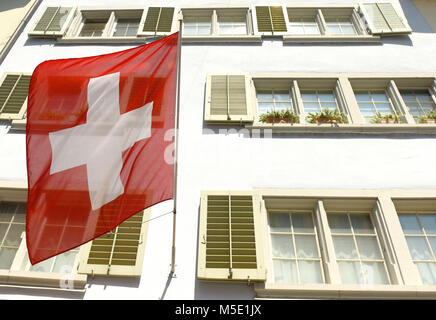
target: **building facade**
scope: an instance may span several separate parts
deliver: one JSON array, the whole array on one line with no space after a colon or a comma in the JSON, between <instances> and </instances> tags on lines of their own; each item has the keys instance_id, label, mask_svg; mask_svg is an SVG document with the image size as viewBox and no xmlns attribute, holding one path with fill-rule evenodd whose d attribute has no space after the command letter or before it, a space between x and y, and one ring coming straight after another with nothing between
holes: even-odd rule
<instances>
[{"instance_id":1,"label":"building facade","mask_svg":"<svg viewBox=\"0 0 436 320\"><path fill-rule=\"evenodd\" d=\"M223 299L286 298L436 298L436 175L433 162L436 155L436 73L434 20L423 12L418 1L405 0L356 2L347 0L279 1L234 1L224 4L214 1L140 1L42 0L0 65L0 144L2 151L0 164L0 299ZM183 20L181 66L175 274L170 274L173 221L172 201L163 202L131 218L112 232L81 247L34 266L28 262L25 241L25 206L27 191L25 136L27 90L32 72L39 63L51 59L92 56L130 48L178 31L178 19ZM425 3L434 9L434 0Z\"/></svg>"}]
</instances>

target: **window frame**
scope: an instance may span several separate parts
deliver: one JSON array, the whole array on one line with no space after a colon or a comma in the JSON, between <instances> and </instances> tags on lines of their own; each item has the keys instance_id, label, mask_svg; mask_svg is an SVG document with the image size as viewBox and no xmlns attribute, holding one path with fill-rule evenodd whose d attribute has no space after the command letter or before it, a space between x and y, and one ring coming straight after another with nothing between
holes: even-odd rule
<instances>
[{"instance_id":1,"label":"window frame","mask_svg":"<svg viewBox=\"0 0 436 320\"><path fill-rule=\"evenodd\" d=\"M291 211L290 204L302 210L311 207L314 212L319 240L322 250L324 268L328 282L323 284L300 284L274 283L273 272L267 272L267 280L263 283L255 283L255 291L258 298L359 298L371 299L380 298L426 298L433 297L436 292L436 285L423 285L416 268L413 263L407 248L407 244L400 224L398 214L399 210L393 203L398 199L408 202L432 201L433 209L436 202L435 190L389 190L383 189L351 190L335 189L325 190L317 189L313 190L303 189L256 189L261 198L261 211L263 227L267 236L269 229L267 218L270 211L274 211L279 208L285 210ZM341 284L331 233L327 219L328 211L336 211L350 205L354 206L359 212L364 208L370 208L371 217L380 244L383 250L382 254L391 279L391 284L385 285L363 284ZM268 270L272 270L272 253L271 248L268 244L265 248L265 263Z\"/></svg>"},{"instance_id":2,"label":"window frame","mask_svg":"<svg viewBox=\"0 0 436 320\"><path fill-rule=\"evenodd\" d=\"M13 285L39 287L49 287L55 289L84 292L87 281L87 275L77 273L77 268L82 248L80 248L75 260L71 273L64 274L60 273L32 271L29 270L29 262L25 237L25 232L23 232L20 244L10 269L0 269L0 283L8 285ZM0 201L17 202L25 203L27 200L27 181L0 181Z\"/></svg>"}]
</instances>

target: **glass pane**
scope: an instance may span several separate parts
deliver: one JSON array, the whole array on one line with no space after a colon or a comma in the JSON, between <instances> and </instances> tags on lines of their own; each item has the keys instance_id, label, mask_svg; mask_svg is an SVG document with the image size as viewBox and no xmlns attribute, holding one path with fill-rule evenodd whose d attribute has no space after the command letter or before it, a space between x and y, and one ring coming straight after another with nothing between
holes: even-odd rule
<instances>
[{"instance_id":1,"label":"glass pane","mask_svg":"<svg viewBox=\"0 0 436 320\"><path fill-rule=\"evenodd\" d=\"M247 28L245 24L241 25L238 25L233 27L233 34L237 35L246 34L247 34Z\"/></svg>"},{"instance_id":2,"label":"glass pane","mask_svg":"<svg viewBox=\"0 0 436 320\"><path fill-rule=\"evenodd\" d=\"M292 219L293 227L293 231L296 233L314 233L314 228L313 224L312 215L311 214L297 213L293 213L291 217Z\"/></svg>"},{"instance_id":3,"label":"glass pane","mask_svg":"<svg viewBox=\"0 0 436 320\"><path fill-rule=\"evenodd\" d=\"M416 265L419 271L422 280L424 285L436 285L436 264L434 263L416 263Z\"/></svg>"},{"instance_id":4,"label":"glass pane","mask_svg":"<svg viewBox=\"0 0 436 320\"><path fill-rule=\"evenodd\" d=\"M69 251L71 252L66 252L58 256L57 257L54 265L53 272L58 273L71 273L77 253L78 252L73 252Z\"/></svg>"},{"instance_id":5,"label":"glass pane","mask_svg":"<svg viewBox=\"0 0 436 320\"><path fill-rule=\"evenodd\" d=\"M209 35L211 31L211 30L210 26L199 26L198 29L198 33L196 34L201 35Z\"/></svg>"},{"instance_id":6,"label":"glass pane","mask_svg":"<svg viewBox=\"0 0 436 320\"><path fill-rule=\"evenodd\" d=\"M291 230L289 214L271 213L269 216L269 220L270 228L272 232L290 232Z\"/></svg>"},{"instance_id":7,"label":"glass pane","mask_svg":"<svg viewBox=\"0 0 436 320\"><path fill-rule=\"evenodd\" d=\"M273 234L271 235L272 247L272 253L273 257L282 257L293 258L295 257L293 245L291 236L285 235L277 235Z\"/></svg>"},{"instance_id":8,"label":"glass pane","mask_svg":"<svg viewBox=\"0 0 436 320\"><path fill-rule=\"evenodd\" d=\"M289 92L274 92L274 99L275 101L284 102L289 102L290 100L290 96Z\"/></svg>"},{"instance_id":9,"label":"glass pane","mask_svg":"<svg viewBox=\"0 0 436 320\"><path fill-rule=\"evenodd\" d=\"M436 258L436 237L428 237L428 240L430 244L430 246L433 252L433 254Z\"/></svg>"},{"instance_id":10,"label":"glass pane","mask_svg":"<svg viewBox=\"0 0 436 320\"><path fill-rule=\"evenodd\" d=\"M11 248L0 248L0 269L9 269L11 266L13 262L17 249Z\"/></svg>"},{"instance_id":11,"label":"glass pane","mask_svg":"<svg viewBox=\"0 0 436 320\"><path fill-rule=\"evenodd\" d=\"M295 241L297 256L299 258L316 258L320 257L318 255L316 241L315 236L306 236L298 235L296 236L295 237Z\"/></svg>"},{"instance_id":12,"label":"glass pane","mask_svg":"<svg viewBox=\"0 0 436 320\"><path fill-rule=\"evenodd\" d=\"M318 103L316 103L304 102L304 109L307 114L310 113L315 113L320 111L320 107Z\"/></svg>"},{"instance_id":13,"label":"glass pane","mask_svg":"<svg viewBox=\"0 0 436 320\"><path fill-rule=\"evenodd\" d=\"M272 102L273 100L272 91L258 91L257 90L256 95L258 102Z\"/></svg>"},{"instance_id":14,"label":"glass pane","mask_svg":"<svg viewBox=\"0 0 436 320\"><path fill-rule=\"evenodd\" d=\"M370 102L371 100L370 95L367 93L355 93L356 100L359 102Z\"/></svg>"},{"instance_id":15,"label":"glass pane","mask_svg":"<svg viewBox=\"0 0 436 320\"><path fill-rule=\"evenodd\" d=\"M389 102L389 101L386 94L384 93L372 93L371 95L373 100L376 102Z\"/></svg>"},{"instance_id":16,"label":"glass pane","mask_svg":"<svg viewBox=\"0 0 436 320\"><path fill-rule=\"evenodd\" d=\"M352 35L356 34L355 30L354 29L351 25L341 25L343 34L348 35Z\"/></svg>"},{"instance_id":17,"label":"glass pane","mask_svg":"<svg viewBox=\"0 0 436 320\"><path fill-rule=\"evenodd\" d=\"M393 110L390 104L388 103L377 103L376 106L377 110L383 115L386 114L393 113Z\"/></svg>"},{"instance_id":18,"label":"glass pane","mask_svg":"<svg viewBox=\"0 0 436 320\"><path fill-rule=\"evenodd\" d=\"M338 259L356 259L358 258L353 239L353 237L349 236L334 236L333 239L335 250L337 260Z\"/></svg>"},{"instance_id":19,"label":"glass pane","mask_svg":"<svg viewBox=\"0 0 436 320\"><path fill-rule=\"evenodd\" d=\"M13 246L18 247L21 241L21 236L22 234L25 230L25 225L17 224L12 224L6 236L4 243L5 246Z\"/></svg>"},{"instance_id":20,"label":"glass pane","mask_svg":"<svg viewBox=\"0 0 436 320\"><path fill-rule=\"evenodd\" d=\"M436 215L430 214L426 215L420 215L420 219L424 229L427 234L436 234Z\"/></svg>"},{"instance_id":21,"label":"glass pane","mask_svg":"<svg viewBox=\"0 0 436 320\"><path fill-rule=\"evenodd\" d=\"M380 262L362 262L362 283L367 284L389 284L389 282L384 266L384 264Z\"/></svg>"},{"instance_id":22,"label":"glass pane","mask_svg":"<svg viewBox=\"0 0 436 320\"><path fill-rule=\"evenodd\" d=\"M431 254L424 238L425 237L406 237L406 238L411 255L413 260L431 260L432 258Z\"/></svg>"},{"instance_id":23,"label":"glass pane","mask_svg":"<svg viewBox=\"0 0 436 320\"><path fill-rule=\"evenodd\" d=\"M317 94L313 93L301 93L302 99L305 102L316 102L318 101L318 97Z\"/></svg>"},{"instance_id":24,"label":"glass pane","mask_svg":"<svg viewBox=\"0 0 436 320\"><path fill-rule=\"evenodd\" d=\"M374 234L374 229L372 223L368 214L352 214L350 216L353 228L355 233L364 234Z\"/></svg>"},{"instance_id":25,"label":"glass pane","mask_svg":"<svg viewBox=\"0 0 436 320\"><path fill-rule=\"evenodd\" d=\"M0 244L1 244L8 228L9 224L1 223L0 224Z\"/></svg>"},{"instance_id":26,"label":"glass pane","mask_svg":"<svg viewBox=\"0 0 436 320\"><path fill-rule=\"evenodd\" d=\"M195 26L190 26L185 23L183 29L183 34L186 35L190 36L191 35L195 35L197 34L197 30Z\"/></svg>"},{"instance_id":27,"label":"glass pane","mask_svg":"<svg viewBox=\"0 0 436 320\"><path fill-rule=\"evenodd\" d=\"M360 266L358 262L338 262L339 271L341 279L342 284L356 284L360 282Z\"/></svg>"},{"instance_id":28,"label":"glass pane","mask_svg":"<svg viewBox=\"0 0 436 320\"><path fill-rule=\"evenodd\" d=\"M356 237L356 240L361 260L362 259L373 260L382 259L382 258L378 245L376 238L377 237Z\"/></svg>"},{"instance_id":29,"label":"glass pane","mask_svg":"<svg viewBox=\"0 0 436 320\"><path fill-rule=\"evenodd\" d=\"M263 103L258 103L258 110L259 114L266 113L269 111L273 111L274 109L274 104L272 103L265 103L261 102Z\"/></svg>"},{"instance_id":30,"label":"glass pane","mask_svg":"<svg viewBox=\"0 0 436 320\"><path fill-rule=\"evenodd\" d=\"M298 262L300 277L300 283L323 283L320 264L318 261L300 261Z\"/></svg>"},{"instance_id":31,"label":"glass pane","mask_svg":"<svg viewBox=\"0 0 436 320\"><path fill-rule=\"evenodd\" d=\"M335 110L337 106L336 103L321 103L321 108L323 109L328 108L330 110Z\"/></svg>"},{"instance_id":32,"label":"glass pane","mask_svg":"<svg viewBox=\"0 0 436 320\"><path fill-rule=\"evenodd\" d=\"M293 34L305 34L305 30L302 25L291 25L290 29L290 33Z\"/></svg>"},{"instance_id":33,"label":"glass pane","mask_svg":"<svg viewBox=\"0 0 436 320\"><path fill-rule=\"evenodd\" d=\"M232 26L224 25L220 24L219 27L219 34L229 35L233 34L233 28Z\"/></svg>"},{"instance_id":34,"label":"glass pane","mask_svg":"<svg viewBox=\"0 0 436 320\"><path fill-rule=\"evenodd\" d=\"M422 234L422 230L420 225L415 214L400 214L399 217L400 222L404 233L407 234Z\"/></svg>"},{"instance_id":35,"label":"glass pane","mask_svg":"<svg viewBox=\"0 0 436 320\"><path fill-rule=\"evenodd\" d=\"M56 258L54 257L47 260L41 262L30 267L30 271L43 272L51 272L51 268L53 263L53 260Z\"/></svg>"},{"instance_id":36,"label":"glass pane","mask_svg":"<svg viewBox=\"0 0 436 320\"><path fill-rule=\"evenodd\" d=\"M345 214L329 214L327 215L330 228L332 233L351 233L351 227L348 218L349 217Z\"/></svg>"},{"instance_id":37,"label":"glass pane","mask_svg":"<svg viewBox=\"0 0 436 320\"><path fill-rule=\"evenodd\" d=\"M371 116L375 115L376 111L373 104L371 103L359 103L358 105L361 113L365 116Z\"/></svg>"},{"instance_id":38,"label":"glass pane","mask_svg":"<svg viewBox=\"0 0 436 320\"><path fill-rule=\"evenodd\" d=\"M273 259L274 276L275 282L284 283L297 283L297 276L296 265L295 261L283 260L277 260Z\"/></svg>"},{"instance_id":39,"label":"glass pane","mask_svg":"<svg viewBox=\"0 0 436 320\"><path fill-rule=\"evenodd\" d=\"M304 30L305 28L305 33L308 34L320 34L320 32L317 26L315 25L305 25Z\"/></svg>"},{"instance_id":40,"label":"glass pane","mask_svg":"<svg viewBox=\"0 0 436 320\"><path fill-rule=\"evenodd\" d=\"M334 102L336 101L334 95L331 93L320 93L319 95L318 93L319 100L322 102Z\"/></svg>"}]
</instances>

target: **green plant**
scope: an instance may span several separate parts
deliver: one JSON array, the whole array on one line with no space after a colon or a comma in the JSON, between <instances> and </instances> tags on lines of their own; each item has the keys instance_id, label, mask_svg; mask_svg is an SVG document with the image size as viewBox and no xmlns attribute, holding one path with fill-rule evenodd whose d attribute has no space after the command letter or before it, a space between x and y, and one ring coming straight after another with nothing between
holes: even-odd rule
<instances>
[{"instance_id":1,"label":"green plant","mask_svg":"<svg viewBox=\"0 0 436 320\"><path fill-rule=\"evenodd\" d=\"M393 120L391 121L399 124L401 120L400 116L395 113L391 113L382 115L381 114L380 112L376 112L376 115L372 117L371 122L372 123L378 123L385 122L389 122L389 120Z\"/></svg>"},{"instance_id":2,"label":"green plant","mask_svg":"<svg viewBox=\"0 0 436 320\"><path fill-rule=\"evenodd\" d=\"M428 119L432 119L436 120L436 109L434 110L433 110L429 112L425 115L423 116L419 116L418 118L420 123L426 122L424 121Z\"/></svg>"},{"instance_id":3,"label":"green plant","mask_svg":"<svg viewBox=\"0 0 436 320\"><path fill-rule=\"evenodd\" d=\"M295 123L299 121L299 117L296 113L289 109L284 109L286 110L275 111L277 110L269 111L259 116L259 120L262 122L288 122Z\"/></svg>"},{"instance_id":4,"label":"green plant","mask_svg":"<svg viewBox=\"0 0 436 320\"><path fill-rule=\"evenodd\" d=\"M307 119L309 123L317 123L321 122L332 123L336 122L339 123L348 123L348 120L344 114L343 114L337 109L332 110L328 108L324 108L318 113L319 112L313 113L309 113Z\"/></svg>"}]
</instances>

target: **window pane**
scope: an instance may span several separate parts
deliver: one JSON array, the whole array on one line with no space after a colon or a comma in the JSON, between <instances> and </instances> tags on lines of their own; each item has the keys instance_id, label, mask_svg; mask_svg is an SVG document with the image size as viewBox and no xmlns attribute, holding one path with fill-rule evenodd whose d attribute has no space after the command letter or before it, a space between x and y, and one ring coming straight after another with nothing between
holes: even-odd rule
<instances>
[{"instance_id":1,"label":"window pane","mask_svg":"<svg viewBox=\"0 0 436 320\"><path fill-rule=\"evenodd\" d=\"M18 247L21 241L21 236L22 234L25 230L25 225L12 224L7 234L4 242L4 246L13 246Z\"/></svg>"},{"instance_id":2,"label":"window pane","mask_svg":"<svg viewBox=\"0 0 436 320\"><path fill-rule=\"evenodd\" d=\"M386 94L384 93L372 93L371 95L374 101L377 102L389 102L389 100Z\"/></svg>"},{"instance_id":3,"label":"window pane","mask_svg":"<svg viewBox=\"0 0 436 320\"><path fill-rule=\"evenodd\" d=\"M417 219L416 215L401 214L400 216L399 214L399 219L403 230L405 234L422 234L422 230Z\"/></svg>"},{"instance_id":4,"label":"window pane","mask_svg":"<svg viewBox=\"0 0 436 320\"><path fill-rule=\"evenodd\" d=\"M430 246L432 250L434 255L436 256L436 237L428 237L428 240L430 244Z\"/></svg>"},{"instance_id":5,"label":"window pane","mask_svg":"<svg viewBox=\"0 0 436 320\"><path fill-rule=\"evenodd\" d=\"M311 214L297 213L293 213L292 215L292 219L294 231L296 233L314 233L314 228L313 224L312 215Z\"/></svg>"},{"instance_id":6,"label":"window pane","mask_svg":"<svg viewBox=\"0 0 436 320\"><path fill-rule=\"evenodd\" d=\"M383 263L379 262L362 262L362 281L363 283L372 284L389 284L389 282Z\"/></svg>"},{"instance_id":7,"label":"window pane","mask_svg":"<svg viewBox=\"0 0 436 320\"><path fill-rule=\"evenodd\" d=\"M332 233L351 233L351 226L350 226L348 218L346 214L327 214L328 218L329 226L331 230Z\"/></svg>"},{"instance_id":8,"label":"window pane","mask_svg":"<svg viewBox=\"0 0 436 320\"><path fill-rule=\"evenodd\" d=\"M284 257L291 258L295 257L294 252L291 236L285 235L277 235L273 234L271 235L272 247L272 251L273 257Z\"/></svg>"},{"instance_id":9,"label":"window pane","mask_svg":"<svg viewBox=\"0 0 436 320\"><path fill-rule=\"evenodd\" d=\"M337 260L338 259L356 259L358 258L353 239L353 237L349 236L334 236L333 239L335 250Z\"/></svg>"},{"instance_id":10,"label":"window pane","mask_svg":"<svg viewBox=\"0 0 436 320\"><path fill-rule=\"evenodd\" d=\"M329 29L330 33L335 34L333 35L338 35L342 34L340 27L337 25L329 23L327 23L328 31Z\"/></svg>"},{"instance_id":11,"label":"window pane","mask_svg":"<svg viewBox=\"0 0 436 320\"><path fill-rule=\"evenodd\" d=\"M300 261L298 262L300 277L300 283L323 283L321 272L320 262L316 261Z\"/></svg>"},{"instance_id":12,"label":"window pane","mask_svg":"<svg viewBox=\"0 0 436 320\"><path fill-rule=\"evenodd\" d=\"M291 231L289 215L287 214L286 214L273 213L269 215L270 219L269 224L270 224L270 228L272 232L289 232Z\"/></svg>"},{"instance_id":13,"label":"window pane","mask_svg":"<svg viewBox=\"0 0 436 320\"><path fill-rule=\"evenodd\" d=\"M265 103L261 102L263 103L258 103L258 110L259 114L266 113L274 110L274 104L272 103Z\"/></svg>"},{"instance_id":14,"label":"window pane","mask_svg":"<svg viewBox=\"0 0 436 320\"><path fill-rule=\"evenodd\" d=\"M432 258L431 254L427 245L425 241L424 237L406 237L406 238L411 255L413 260L431 260Z\"/></svg>"},{"instance_id":15,"label":"window pane","mask_svg":"<svg viewBox=\"0 0 436 320\"><path fill-rule=\"evenodd\" d=\"M355 93L356 100L359 102L370 102L371 100L370 95L367 93Z\"/></svg>"},{"instance_id":16,"label":"window pane","mask_svg":"<svg viewBox=\"0 0 436 320\"><path fill-rule=\"evenodd\" d=\"M297 254L298 259L299 258L316 258L320 257L318 255L316 241L315 236L308 236L296 235L295 238L295 242Z\"/></svg>"},{"instance_id":17,"label":"window pane","mask_svg":"<svg viewBox=\"0 0 436 320\"><path fill-rule=\"evenodd\" d=\"M427 234L436 234L436 215L432 215L428 214L430 215L420 215L420 219L424 229Z\"/></svg>"},{"instance_id":18,"label":"window pane","mask_svg":"<svg viewBox=\"0 0 436 320\"><path fill-rule=\"evenodd\" d=\"M306 113L315 113L320 111L320 107L318 103L316 103L304 102L304 109Z\"/></svg>"},{"instance_id":19,"label":"window pane","mask_svg":"<svg viewBox=\"0 0 436 320\"><path fill-rule=\"evenodd\" d=\"M373 104L369 103L359 103L358 105L361 113L365 116L371 116L375 115L376 111Z\"/></svg>"},{"instance_id":20,"label":"window pane","mask_svg":"<svg viewBox=\"0 0 436 320\"><path fill-rule=\"evenodd\" d=\"M55 257L51 258L36 264L31 266L30 269L30 271L43 272L51 272L51 268Z\"/></svg>"},{"instance_id":21,"label":"window pane","mask_svg":"<svg viewBox=\"0 0 436 320\"><path fill-rule=\"evenodd\" d=\"M304 30L305 28L305 33L308 34L320 34L320 32L317 26L315 25L305 25Z\"/></svg>"},{"instance_id":22,"label":"window pane","mask_svg":"<svg viewBox=\"0 0 436 320\"><path fill-rule=\"evenodd\" d=\"M352 35L356 34L356 33L353 27L351 26L353 25L341 25L343 34L348 35Z\"/></svg>"},{"instance_id":23,"label":"window pane","mask_svg":"<svg viewBox=\"0 0 436 320\"><path fill-rule=\"evenodd\" d=\"M388 103L377 103L376 106L377 110L383 115L386 114L393 113L393 110L390 104Z\"/></svg>"},{"instance_id":24,"label":"window pane","mask_svg":"<svg viewBox=\"0 0 436 320\"><path fill-rule=\"evenodd\" d=\"M357 244L360 256L361 259L365 259L372 260L382 259L382 258L378 245L376 238L377 237L361 237L357 236L356 239Z\"/></svg>"},{"instance_id":25,"label":"window pane","mask_svg":"<svg viewBox=\"0 0 436 320\"><path fill-rule=\"evenodd\" d=\"M305 34L305 30L302 25L291 25L290 28L290 33L293 34Z\"/></svg>"},{"instance_id":26,"label":"window pane","mask_svg":"<svg viewBox=\"0 0 436 320\"><path fill-rule=\"evenodd\" d=\"M8 228L9 224L0 223L0 242L1 244Z\"/></svg>"},{"instance_id":27,"label":"window pane","mask_svg":"<svg viewBox=\"0 0 436 320\"><path fill-rule=\"evenodd\" d=\"M435 285L436 283L436 264L434 263L416 263L418 269L422 280L424 285Z\"/></svg>"},{"instance_id":28,"label":"window pane","mask_svg":"<svg viewBox=\"0 0 436 320\"><path fill-rule=\"evenodd\" d=\"M71 273L77 253L78 252L71 251L70 252L66 252L56 257L56 260L54 265L53 272L60 273Z\"/></svg>"},{"instance_id":29,"label":"window pane","mask_svg":"<svg viewBox=\"0 0 436 320\"><path fill-rule=\"evenodd\" d=\"M345 262L340 261L338 264L342 284L356 284L360 282L360 266L358 262Z\"/></svg>"},{"instance_id":30,"label":"window pane","mask_svg":"<svg viewBox=\"0 0 436 320\"><path fill-rule=\"evenodd\" d=\"M362 234L374 234L374 229L372 223L368 214L352 214L350 216L353 228L355 233Z\"/></svg>"},{"instance_id":31,"label":"window pane","mask_svg":"<svg viewBox=\"0 0 436 320\"><path fill-rule=\"evenodd\" d=\"M0 248L0 269L10 269L11 266L16 253L17 249L13 248Z\"/></svg>"},{"instance_id":32,"label":"window pane","mask_svg":"<svg viewBox=\"0 0 436 320\"><path fill-rule=\"evenodd\" d=\"M278 91L274 92L274 100L280 102L289 102L291 100L289 92L285 91Z\"/></svg>"},{"instance_id":33,"label":"window pane","mask_svg":"<svg viewBox=\"0 0 436 320\"><path fill-rule=\"evenodd\" d=\"M295 261L283 260L277 260L273 259L274 276L275 282L286 283L297 283L297 276L296 265Z\"/></svg>"},{"instance_id":34,"label":"window pane","mask_svg":"<svg viewBox=\"0 0 436 320\"><path fill-rule=\"evenodd\" d=\"M257 90L256 95L258 102L272 102L273 100L272 91L258 91Z\"/></svg>"}]
</instances>

